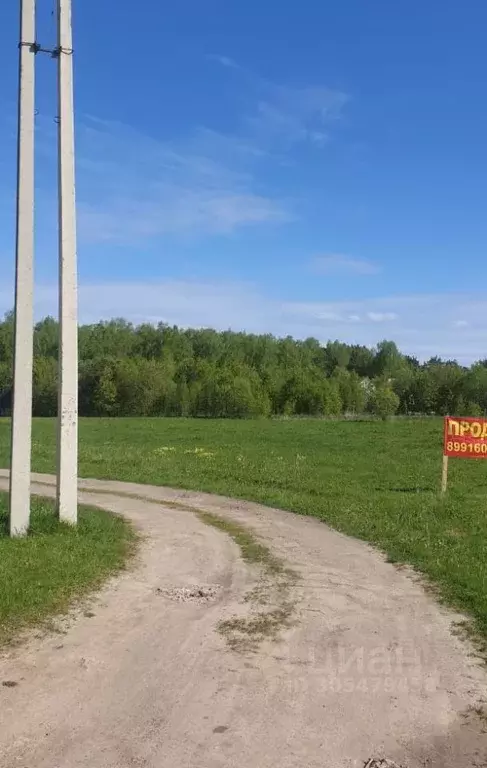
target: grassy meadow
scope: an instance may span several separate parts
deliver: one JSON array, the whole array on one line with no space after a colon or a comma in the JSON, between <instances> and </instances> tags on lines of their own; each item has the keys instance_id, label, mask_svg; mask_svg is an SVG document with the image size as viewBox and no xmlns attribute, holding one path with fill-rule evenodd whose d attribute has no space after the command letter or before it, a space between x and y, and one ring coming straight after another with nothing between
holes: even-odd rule
<instances>
[{"instance_id":1,"label":"grassy meadow","mask_svg":"<svg viewBox=\"0 0 487 768\"><path fill-rule=\"evenodd\" d=\"M107 577L122 568L133 549L135 535L130 525L122 519L102 510L79 507L79 522L76 528L59 522L55 514L54 502L46 499L33 497L31 509L31 522L29 534L26 538L10 539L8 533L8 498L6 493L0 493L0 644L11 639L18 631L35 624L40 624L53 615L65 612L74 600L83 596L100 585Z\"/></svg>"},{"instance_id":2,"label":"grassy meadow","mask_svg":"<svg viewBox=\"0 0 487 768\"><path fill-rule=\"evenodd\" d=\"M385 551L393 562L409 562L437 584L444 599L469 613L487 639L487 460L451 460L449 494L443 501L439 495L442 454L442 423L440 419L354 422L309 420L230 421L177 419L133 419L85 419L80 421L80 474L86 477L107 478L209 491L256 501L319 518L339 530L375 544ZM55 471L55 420L45 419L34 421L33 469L42 472ZM0 419L0 466L9 466L9 421Z\"/></svg>"}]
</instances>

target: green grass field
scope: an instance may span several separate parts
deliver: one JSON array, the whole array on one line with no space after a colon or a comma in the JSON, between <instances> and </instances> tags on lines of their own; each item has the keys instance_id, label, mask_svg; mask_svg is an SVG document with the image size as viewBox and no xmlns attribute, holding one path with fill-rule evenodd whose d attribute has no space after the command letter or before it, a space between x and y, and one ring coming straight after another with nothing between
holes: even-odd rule
<instances>
[{"instance_id":1,"label":"green grass field","mask_svg":"<svg viewBox=\"0 0 487 768\"><path fill-rule=\"evenodd\" d=\"M394 562L408 562L430 577L448 602L468 612L487 639L487 460L450 460L450 490L446 501L439 498L442 451L442 420L400 420L392 422L355 422L306 420L274 421L225 421L170 419L85 419L80 423L80 472L82 476L125 480L209 491L254 500L319 518L337 529L373 543L385 551ZM53 472L55 465L55 423L51 420L35 420L33 462L36 471ZM0 420L0 466L8 466L9 422Z\"/></svg>"},{"instance_id":2,"label":"green grass field","mask_svg":"<svg viewBox=\"0 0 487 768\"><path fill-rule=\"evenodd\" d=\"M97 587L110 575L122 568L133 550L135 535L130 525L122 519L102 510L80 507L78 528L59 523L55 516L53 502L39 498L32 498L30 534L25 538L11 540L8 536L8 495L0 492L0 644L10 640L21 630L35 624L40 624L55 614L65 613L75 598L82 597Z\"/></svg>"}]
</instances>

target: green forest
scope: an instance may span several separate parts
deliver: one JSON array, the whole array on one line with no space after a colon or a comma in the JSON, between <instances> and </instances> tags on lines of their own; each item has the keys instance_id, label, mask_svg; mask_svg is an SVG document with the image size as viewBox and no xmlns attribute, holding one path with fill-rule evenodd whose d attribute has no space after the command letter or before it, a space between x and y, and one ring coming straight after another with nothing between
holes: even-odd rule
<instances>
[{"instance_id":1,"label":"green forest","mask_svg":"<svg viewBox=\"0 0 487 768\"><path fill-rule=\"evenodd\" d=\"M277 416L338 416L370 413L385 418L394 414L450 414L480 416L487 413L487 359L464 368L455 361L433 358L424 363L401 353L393 341L382 341L374 348L331 341L324 345L311 337L303 341L286 338L207 329L181 329L164 324L135 326L121 319L79 327L79 409L82 416L181 416L227 418L243 418ZM35 326L33 406L35 416L54 416L57 410L58 342L58 323L48 316ZM0 323L0 415L9 415L11 408L13 341L13 317L10 312Z\"/></svg>"}]
</instances>

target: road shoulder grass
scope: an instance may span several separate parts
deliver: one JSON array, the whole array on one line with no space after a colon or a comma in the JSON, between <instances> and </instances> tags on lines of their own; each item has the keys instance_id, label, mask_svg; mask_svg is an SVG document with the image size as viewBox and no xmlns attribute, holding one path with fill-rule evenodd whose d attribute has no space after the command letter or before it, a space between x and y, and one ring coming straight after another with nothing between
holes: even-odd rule
<instances>
[{"instance_id":1,"label":"road shoulder grass","mask_svg":"<svg viewBox=\"0 0 487 768\"><path fill-rule=\"evenodd\" d=\"M235 522L208 512L194 510L202 522L226 533L240 548L242 558L248 565L260 567L260 576L257 586L247 593L244 601L252 607L248 616L235 616L219 623L218 630L232 650L243 652L255 651L262 642L267 639L276 640L283 629L291 626L296 603L292 596L292 588L299 578L297 573L286 566L284 562L273 554L266 545L259 541L250 529Z\"/></svg>"},{"instance_id":2,"label":"road shoulder grass","mask_svg":"<svg viewBox=\"0 0 487 768\"><path fill-rule=\"evenodd\" d=\"M30 532L26 538L12 539L8 537L8 495L0 492L0 645L10 642L24 630L34 626L46 626L52 618L64 614L80 599L99 587L109 577L124 568L135 551L137 534L127 521L104 510L80 506L78 526L72 527L57 520L53 501L36 496L32 498Z\"/></svg>"}]
</instances>

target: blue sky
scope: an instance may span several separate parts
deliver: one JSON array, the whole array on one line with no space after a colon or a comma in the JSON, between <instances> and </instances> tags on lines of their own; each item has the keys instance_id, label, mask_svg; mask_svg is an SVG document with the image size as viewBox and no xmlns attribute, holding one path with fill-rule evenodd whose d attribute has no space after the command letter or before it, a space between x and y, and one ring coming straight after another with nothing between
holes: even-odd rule
<instances>
[{"instance_id":1,"label":"blue sky","mask_svg":"<svg viewBox=\"0 0 487 768\"><path fill-rule=\"evenodd\" d=\"M372 344L393 337L404 351L425 358L435 354L467 361L487 355L487 301L483 287L487 280L487 144L486 51L487 5L481 0L407 0L360 0L230 3L226 0L181 0L177 3L74 0L80 299L81 322L122 315L135 322L162 320L183 325L208 326ZM46 57L38 57L37 88L36 315L56 312L56 221L55 64ZM0 48L0 312L13 304L17 55L17 2L1 9ZM52 0L38 0L38 41L48 46L55 38Z\"/></svg>"}]
</instances>

